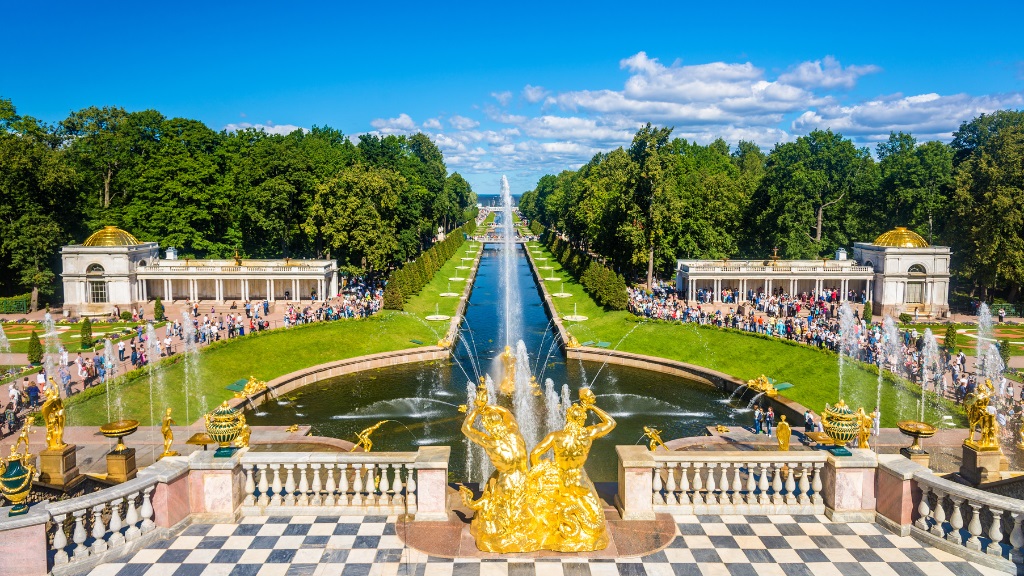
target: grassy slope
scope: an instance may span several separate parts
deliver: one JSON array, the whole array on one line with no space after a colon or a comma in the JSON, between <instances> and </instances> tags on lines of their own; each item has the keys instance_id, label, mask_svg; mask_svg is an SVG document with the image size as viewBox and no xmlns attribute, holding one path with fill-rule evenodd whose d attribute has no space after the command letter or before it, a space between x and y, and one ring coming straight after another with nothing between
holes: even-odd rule
<instances>
[{"instance_id":1,"label":"grassy slope","mask_svg":"<svg viewBox=\"0 0 1024 576\"><path fill-rule=\"evenodd\" d=\"M564 291L573 294L573 298L553 299L560 314L572 314L574 310L590 319L579 323L566 323L566 328L581 341L611 342L610 348L671 359L707 367L747 380L764 373L775 380L794 384L784 395L819 412L824 408L825 403L835 403L838 398L838 359L836 355L809 347L792 345L747 334L693 325L643 321L626 312L606 312L594 302L568 273L562 270L551 254L539 244L533 244L531 250L543 252L538 256L550 258L546 263L554 267L553 273L564 281L546 283L550 291L557 292L564 286ZM882 426L894 426L899 417L910 417L918 403L920 392L918 388L901 389L887 381L882 386ZM846 402L855 408L863 405L868 412L876 405L877 376L854 366L847 365L843 389ZM939 419L935 410L930 410L925 419L932 421ZM942 414L948 413L948 405L943 404Z\"/></svg>"}]
</instances>

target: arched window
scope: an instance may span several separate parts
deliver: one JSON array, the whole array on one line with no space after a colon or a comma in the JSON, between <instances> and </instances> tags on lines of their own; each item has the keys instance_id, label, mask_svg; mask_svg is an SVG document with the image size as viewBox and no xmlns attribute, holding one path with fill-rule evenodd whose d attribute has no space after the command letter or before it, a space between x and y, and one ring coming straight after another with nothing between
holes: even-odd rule
<instances>
[{"instance_id":1,"label":"arched window","mask_svg":"<svg viewBox=\"0 0 1024 576\"><path fill-rule=\"evenodd\" d=\"M108 299L106 282L103 277L104 273L104 268L98 264L92 264L87 267L86 274L88 278L88 300L92 303L107 303Z\"/></svg>"},{"instance_id":2,"label":"arched window","mask_svg":"<svg viewBox=\"0 0 1024 576\"><path fill-rule=\"evenodd\" d=\"M926 271L923 265L919 264L914 264L909 268L908 273L911 274L926 274Z\"/></svg>"},{"instance_id":3,"label":"arched window","mask_svg":"<svg viewBox=\"0 0 1024 576\"><path fill-rule=\"evenodd\" d=\"M138 267L145 267L146 265L146 261L144 260L140 260L138 264Z\"/></svg>"}]
</instances>

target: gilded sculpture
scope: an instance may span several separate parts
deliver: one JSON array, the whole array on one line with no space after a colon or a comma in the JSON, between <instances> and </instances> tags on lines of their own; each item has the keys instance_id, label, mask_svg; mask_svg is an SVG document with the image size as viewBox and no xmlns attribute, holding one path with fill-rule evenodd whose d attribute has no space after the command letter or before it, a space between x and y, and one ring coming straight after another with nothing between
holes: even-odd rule
<instances>
[{"instance_id":1,"label":"gilded sculpture","mask_svg":"<svg viewBox=\"0 0 1024 576\"><path fill-rule=\"evenodd\" d=\"M238 435L233 442L233 446L237 448L249 448L249 441L251 434L251 428L246 422L244 414L240 414L240 419L241 427Z\"/></svg>"},{"instance_id":2,"label":"gilded sculpture","mask_svg":"<svg viewBox=\"0 0 1024 576\"><path fill-rule=\"evenodd\" d=\"M778 393L776 389L769 379L763 374L760 376L747 382L747 387L752 390L758 393L763 393L769 397L775 397Z\"/></svg>"},{"instance_id":3,"label":"gilded sculpture","mask_svg":"<svg viewBox=\"0 0 1024 576\"><path fill-rule=\"evenodd\" d=\"M780 421L776 428L776 435L778 446L780 451L788 451L792 432L790 425L786 420L786 416L781 414Z\"/></svg>"},{"instance_id":4,"label":"gilded sculpture","mask_svg":"<svg viewBox=\"0 0 1024 576\"><path fill-rule=\"evenodd\" d=\"M669 450L665 445L660 435L661 431L649 426L643 426L644 436L649 439L649 447L650 451L654 452L659 445L667 451Z\"/></svg>"},{"instance_id":5,"label":"gilded sculpture","mask_svg":"<svg viewBox=\"0 0 1024 576\"><path fill-rule=\"evenodd\" d=\"M979 383L974 392L966 395L964 402L968 419L969 436L964 444L969 447L979 450L999 450L998 433L998 424L996 420L994 407L990 406L991 398L994 392L994 388L990 379L985 379L984 383ZM977 429L981 437L975 442L974 438Z\"/></svg>"},{"instance_id":6,"label":"gilded sculpture","mask_svg":"<svg viewBox=\"0 0 1024 576\"><path fill-rule=\"evenodd\" d=\"M44 401L41 408L41 412L46 428L46 436L47 450L63 450L67 445L63 439L65 423L65 410L57 384L50 377L49 384L44 389Z\"/></svg>"},{"instance_id":7,"label":"gilded sculpture","mask_svg":"<svg viewBox=\"0 0 1024 576\"><path fill-rule=\"evenodd\" d=\"M161 428L161 432L163 436L163 440L164 450L158 459L167 456L176 456L180 453L171 449L173 441L173 431L171 427L175 423L171 416L172 409L168 407L163 418Z\"/></svg>"},{"instance_id":8,"label":"gilded sculpture","mask_svg":"<svg viewBox=\"0 0 1024 576\"><path fill-rule=\"evenodd\" d=\"M0 458L0 493L13 505L7 516L15 516L27 513L29 508L25 501L29 495L36 470L33 464L33 455L29 453L29 446L28 435L30 431L30 423L26 422L21 433L11 448L10 456L6 458ZM24 444L24 452L18 449Z\"/></svg>"},{"instance_id":9,"label":"gilded sculpture","mask_svg":"<svg viewBox=\"0 0 1024 576\"><path fill-rule=\"evenodd\" d=\"M465 487L460 489L465 504L476 512L471 524L471 532L480 550L500 553L545 550L572 552L600 550L609 545L603 510L594 488L583 469L593 441L609 433L616 425L613 418L595 405L596 398L590 389L581 389L579 402L567 409L565 429L547 434L527 456L525 444L513 414L505 407L489 404L486 386L479 386L473 408L468 410L461 430L470 440L484 448L496 470L485 486L481 497L474 501L472 491ZM597 416L599 423L587 427L586 422L589 411ZM549 451L552 459L543 459Z\"/></svg>"},{"instance_id":10,"label":"gilded sculpture","mask_svg":"<svg viewBox=\"0 0 1024 576\"><path fill-rule=\"evenodd\" d=\"M267 385L265 381L257 380L253 375L248 380L241 391L235 393L235 398L250 397L267 390Z\"/></svg>"},{"instance_id":11,"label":"gilded sculpture","mask_svg":"<svg viewBox=\"0 0 1024 576\"><path fill-rule=\"evenodd\" d=\"M870 449L869 440L873 427L873 422L871 416L866 413L863 407L857 409L856 415L858 427L857 432L857 447L863 449Z\"/></svg>"},{"instance_id":12,"label":"gilded sculpture","mask_svg":"<svg viewBox=\"0 0 1024 576\"><path fill-rule=\"evenodd\" d=\"M516 359L515 355L512 351L511 346L506 345L505 349L501 356L502 361L504 368L504 374L501 382L500 389L501 393L507 395L513 394L515 390L516 364Z\"/></svg>"},{"instance_id":13,"label":"gilded sculpture","mask_svg":"<svg viewBox=\"0 0 1024 576\"><path fill-rule=\"evenodd\" d=\"M351 450L353 452L361 446L364 452L371 452L373 443L370 435L377 430L382 425L389 420L383 420L357 433L357 441L353 446Z\"/></svg>"}]
</instances>

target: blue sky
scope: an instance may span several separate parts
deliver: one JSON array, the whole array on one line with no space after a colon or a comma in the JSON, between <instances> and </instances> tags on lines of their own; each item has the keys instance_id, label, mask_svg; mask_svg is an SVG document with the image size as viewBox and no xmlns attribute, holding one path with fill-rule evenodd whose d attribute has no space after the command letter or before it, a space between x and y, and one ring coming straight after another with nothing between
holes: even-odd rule
<instances>
[{"instance_id":1,"label":"blue sky","mask_svg":"<svg viewBox=\"0 0 1024 576\"><path fill-rule=\"evenodd\" d=\"M176 2L38 3L17 0L5 9L0 45L9 62L0 78L0 97L12 99L20 112L53 122L86 105L113 105L199 119L216 130L256 124L272 131L326 124L350 134L428 132L442 147L450 170L462 172L480 194L497 192L500 175L506 173L516 194L533 187L540 175L578 166L597 152L628 144L633 131L647 121L676 127L675 134L705 143L721 135L732 145L744 138L768 148L817 128L832 128L869 147L893 130L910 131L921 139L946 139L966 119L1000 108L1024 108L1024 45L1019 39L1020 2L929 3L665 3L514 3Z\"/></svg>"}]
</instances>

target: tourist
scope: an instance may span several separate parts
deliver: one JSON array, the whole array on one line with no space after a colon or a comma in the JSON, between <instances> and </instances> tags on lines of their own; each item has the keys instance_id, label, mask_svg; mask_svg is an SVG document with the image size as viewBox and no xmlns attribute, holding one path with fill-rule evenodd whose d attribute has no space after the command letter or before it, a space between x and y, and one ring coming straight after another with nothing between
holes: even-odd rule
<instances>
[{"instance_id":1,"label":"tourist","mask_svg":"<svg viewBox=\"0 0 1024 576\"><path fill-rule=\"evenodd\" d=\"M770 405L764 414L765 428L765 434L771 437L772 433L772 429L774 425L775 416L773 408Z\"/></svg>"},{"instance_id":2,"label":"tourist","mask_svg":"<svg viewBox=\"0 0 1024 576\"><path fill-rule=\"evenodd\" d=\"M1003 324L1005 320L1005 316L1006 314L1005 310L1002 306L998 311L998 323Z\"/></svg>"},{"instance_id":3,"label":"tourist","mask_svg":"<svg viewBox=\"0 0 1024 576\"><path fill-rule=\"evenodd\" d=\"M16 380L12 380L12 381L9 385L9 400L14 406L16 411L20 403L21 397L21 392L18 387L18 384ZM25 378L26 385L28 381L27 378Z\"/></svg>"},{"instance_id":4,"label":"tourist","mask_svg":"<svg viewBox=\"0 0 1024 576\"><path fill-rule=\"evenodd\" d=\"M27 393L28 397L28 402L27 406L31 409L36 407L39 403L39 388L37 384L30 384L26 388L25 392Z\"/></svg>"},{"instance_id":5,"label":"tourist","mask_svg":"<svg viewBox=\"0 0 1024 576\"><path fill-rule=\"evenodd\" d=\"M754 434L760 435L762 430L763 414L760 406L756 406L754 412Z\"/></svg>"},{"instance_id":6,"label":"tourist","mask_svg":"<svg viewBox=\"0 0 1024 576\"><path fill-rule=\"evenodd\" d=\"M3 417L3 421L7 427L6 436L15 433L20 428L17 415L16 404L12 402L9 402L6 407Z\"/></svg>"},{"instance_id":7,"label":"tourist","mask_svg":"<svg viewBox=\"0 0 1024 576\"><path fill-rule=\"evenodd\" d=\"M812 414L809 409L805 410L804 419L805 423L804 424L805 432L812 432L814 428L814 419Z\"/></svg>"}]
</instances>

